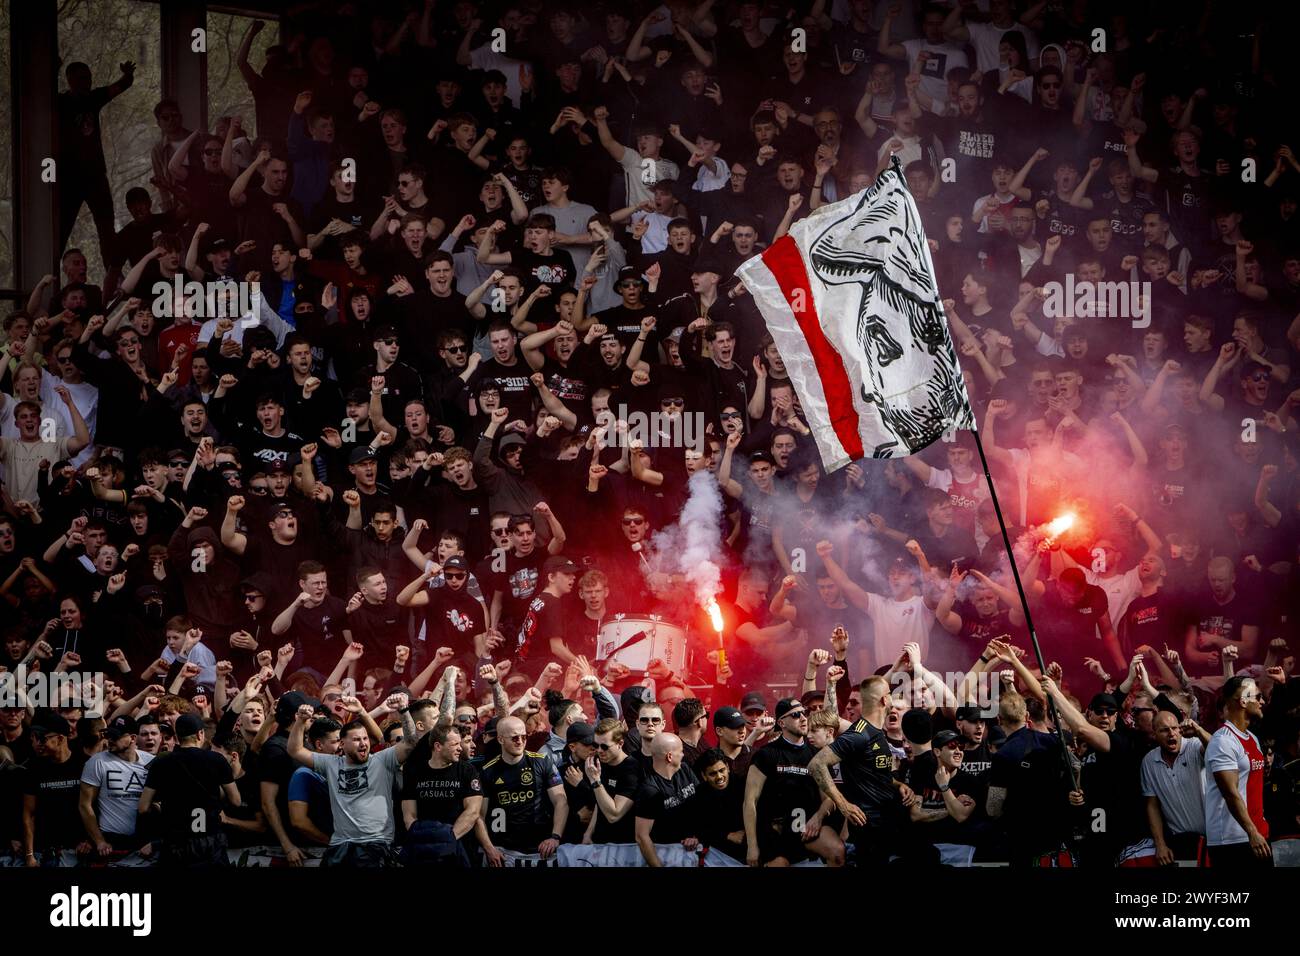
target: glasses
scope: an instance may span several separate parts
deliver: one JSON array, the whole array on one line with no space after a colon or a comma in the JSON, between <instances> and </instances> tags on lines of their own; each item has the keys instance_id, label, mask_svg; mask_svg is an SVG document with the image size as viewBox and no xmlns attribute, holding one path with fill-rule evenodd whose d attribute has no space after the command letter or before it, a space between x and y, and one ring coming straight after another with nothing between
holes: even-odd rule
<instances>
[{"instance_id":1,"label":"glasses","mask_svg":"<svg viewBox=\"0 0 1300 956\"><path fill-rule=\"evenodd\" d=\"M522 742L526 740L526 735L520 734L514 735L501 735L500 739L518 743Z\"/></svg>"},{"instance_id":2,"label":"glasses","mask_svg":"<svg viewBox=\"0 0 1300 956\"><path fill-rule=\"evenodd\" d=\"M741 413L737 412L723 412L720 417L724 420L731 419L738 419L741 417Z\"/></svg>"},{"instance_id":3,"label":"glasses","mask_svg":"<svg viewBox=\"0 0 1300 956\"><path fill-rule=\"evenodd\" d=\"M260 599L263 595L255 593L250 593L243 596L243 603L249 603L254 602Z\"/></svg>"},{"instance_id":4,"label":"glasses","mask_svg":"<svg viewBox=\"0 0 1300 956\"><path fill-rule=\"evenodd\" d=\"M265 486L250 486L249 491L259 495L268 493L269 489ZM238 472L230 472L228 473L222 473L228 476L236 475Z\"/></svg>"},{"instance_id":5,"label":"glasses","mask_svg":"<svg viewBox=\"0 0 1300 956\"><path fill-rule=\"evenodd\" d=\"M1271 376L1267 373L1256 373L1249 376L1248 380L1253 383L1264 382L1268 381Z\"/></svg>"},{"instance_id":6,"label":"glasses","mask_svg":"<svg viewBox=\"0 0 1300 956\"><path fill-rule=\"evenodd\" d=\"M456 717L456 722L467 724L477 721L474 715L460 715Z\"/></svg>"},{"instance_id":7,"label":"glasses","mask_svg":"<svg viewBox=\"0 0 1300 956\"><path fill-rule=\"evenodd\" d=\"M70 353L68 354L56 356L56 360L61 363L68 363L72 361L72 356Z\"/></svg>"},{"instance_id":8,"label":"glasses","mask_svg":"<svg viewBox=\"0 0 1300 956\"><path fill-rule=\"evenodd\" d=\"M448 572L443 574L446 580L453 581L463 580L467 578L467 573L463 572Z\"/></svg>"},{"instance_id":9,"label":"glasses","mask_svg":"<svg viewBox=\"0 0 1300 956\"><path fill-rule=\"evenodd\" d=\"M491 529L491 534L497 536L508 536L510 532L508 528L497 528L495 529Z\"/></svg>"},{"instance_id":10,"label":"glasses","mask_svg":"<svg viewBox=\"0 0 1300 956\"><path fill-rule=\"evenodd\" d=\"M169 461L168 466L173 468L182 467L188 467L188 461L181 459L177 459L175 460Z\"/></svg>"},{"instance_id":11,"label":"glasses","mask_svg":"<svg viewBox=\"0 0 1300 956\"><path fill-rule=\"evenodd\" d=\"M642 525L646 523L644 518L623 518L621 522L623 526Z\"/></svg>"},{"instance_id":12,"label":"glasses","mask_svg":"<svg viewBox=\"0 0 1300 956\"><path fill-rule=\"evenodd\" d=\"M684 407L685 403L684 399L675 398L673 399L665 399L660 402L661 406Z\"/></svg>"},{"instance_id":13,"label":"glasses","mask_svg":"<svg viewBox=\"0 0 1300 956\"><path fill-rule=\"evenodd\" d=\"M1102 708L1092 711L1099 716L1113 716L1117 714L1117 710L1115 708L1107 707Z\"/></svg>"},{"instance_id":14,"label":"glasses","mask_svg":"<svg viewBox=\"0 0 1300 956\"><path fill-rule=\"evenodd\" d=\"M656 725L664 723L664 718L662 717L638 717L638 724L651 725Z\"/></svg>"},{"instance_id":15,"label":"glasses","mask_svg":"<svg viewBox=\"0 0 1300 956\"><path fill-rule=\"evenodd\" d=\"M796 719L808 716L803 709L796 711L790 711L784 715L783 719L788 719L792 718Z\"/></svg>"},{"instance_id":16,"label":"glasses","mask_svg":"<svg viewBox=\"0 0 1300 956\"><path fill-rule=\"evenodd\" d=\"M448 346L444 347L444 351L455 354L463 353L467 351L467 347L464 345L459 345L457 346Z\"/></svg>"},{"instance_id":17,"label":"glasses","mask_svg":"<svg viewBox=\"0 0 1300 956\"><path fill-rule=\"evenodd\" d=\"M394 337L387 337L379 340L382 344L387 345L393 345L397 344L397 339Z\"/></svg>"}]
</instances>

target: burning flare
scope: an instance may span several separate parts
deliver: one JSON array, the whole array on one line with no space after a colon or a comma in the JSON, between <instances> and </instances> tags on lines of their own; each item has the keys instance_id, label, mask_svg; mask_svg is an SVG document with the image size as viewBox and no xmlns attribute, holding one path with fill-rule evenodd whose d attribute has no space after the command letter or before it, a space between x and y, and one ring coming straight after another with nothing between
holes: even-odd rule
<instances>
[{"instance_id":1,"label":"burning flare","mask_svg":"<svg viewBox=\"0 0 1300 956\"><path fill-rule=\"evenodd\" d=\"M719 606L715 600L711 600L706 608L708 614L713 628L720 635L724 627L722 615Z\"/></svg>"},{"instance_id":2,"label":"burning flare","mask_svg":"<svg viewBox=\"0 0 1300 956\"><path fill-rule=\"evenodd\" d=\"M1054 539L1058 537L1071 528L1074 524L1077 516L1072 512L1067 512L1054 519L1046 525L1047 534L1049 538Z\"/></svg>"}]
</instances>

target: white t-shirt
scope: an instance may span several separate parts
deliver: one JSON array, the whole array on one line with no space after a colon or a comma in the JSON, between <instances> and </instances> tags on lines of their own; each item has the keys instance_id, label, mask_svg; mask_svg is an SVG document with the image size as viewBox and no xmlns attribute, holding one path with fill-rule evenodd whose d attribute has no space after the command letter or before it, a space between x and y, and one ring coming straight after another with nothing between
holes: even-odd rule
<instances>
[{"instance_id":1,"label":"white t-shirt","mask_svg":"<svg viewBox=\"0 0 1300 956\"><path fill-rule=\"evenodd\" d=\"M869 592L867 612L872 618L875 631L873 668L891 664L895 661L906 643L916 643L920 646L923 658L928 653L928 640L931 624L935 621L932 610L927 607L922 596L916 595L906 600L900 601Z\"/></svg>"},{"instance_id":2,"label":"white t-shirt","mask_svg":"<svg viewBox=\"0 0 1300 956\"><path fill-rule=\"evenodd\" d=\"M646 232L641 237L641 250L643 254L650 255L662 252L668 247L668 223L672 221L671 217L655 212L647 213L643 211L639 211L631 215L631 222L636 223L643 221L648 223Z\"/></svg>"},{"instance_id":3,"label":"white t-shirt","mask_svg":"<svg viewBox=\"0 0 1300 956\"><path fill-rule=\"evenodd\" d=\"M681 170L675 162L662 158L655 160L652 172L648 174L643 173L643 165L645 161L635 148L624 145L624 152L619 164L623 167L626 190L626 205L632 205L653 200L652 186L657 182L665 180L678 180Z\"/></svg>"},{"instance_id":4,"label":"white t-shirt","mask_svg":"<svg viewBox=\"0 0 1300 956\"><path fill-rule=\"evenodd\" d=\"M137 762L133 763L106 750L93 755L84 766L81 778L82 783L100 788L95 808L102 833L129 836L135 833L139 799L147 778L147 769L154 755L137 750Z\"/></svg>"},{"instance_id":5,"label":"white t-shirt","mask_svg":"<svg viewBox=\"0 0 1300 956\"><path fill-rule=\"evenodd\" d=\"M1132 600L1140 594L1141 588L1137 565L1125 573L1108 577L1104 577L1085 567L1085 577L1088 583L1101 588L1107 594L1108 612L1113 626L1118 630L1119 623Z\"/></svg>"},{"instance_id":6,"label":"white t-shirt","mask_svg":"<svg viewBox=\"0 0 1300 956\"><path fill-rule=\"evenodd\" d=\"M931 43L923 39L908 39L899 44L905 48L910 72L916 72L917 55L923 51L929 55L920 72L921 76L920 87L936 104L946 102L948 98L947 73L954 68L969 67L969 61L964 51L955 45L947 42L939 43Z\"/></svg>"},{"instance_id":7,"label":"white t-shirt","mask_svg":"<svg viewBox=\"0 0 1300 956\"><path fill-rule=\"evenodd\" d=\"M983 73L991 73L998 70L1001 64L999 49L1001 38L1005 32L1018 32L1023 35L1028 54L1031 62L1037 59L1039 52L1039 44L1032 30L1018 22L1007 28L997 27L991 23L967 22L971 45L975 48L978 70Z\"/></svg>"},{"instance_id":8,"label":"white t-shirt","mask_svg":"<svg viewBox=\"0 0 1300 956\"><path fill-rule=\"evenodd\" d=\"M1257 739L1250 731L1243 733L1230 724L1225 724L1212 736L1205 753L1205 806L1207 846L1227 845L1248 842L1248 835L1232 816L1213 776L1214 772L1237 771L1237 790L1243 802L1249 804L1247 791L1250 773L1264 773L1264 758Z\"/></svg>"},{"instance_id":9,"label":"white t-shirt","mask_svg":"<svg viewBox=\"0 0 1300 956\"><path fill-rule=\"evenodd\" d=\"M56 392L55 387L61 383L67 389L83 419L92 438L96 429L99 395L99 388L87 382L77 383L67 383L42 370L40 382L40 396L46 414L53 410L56 423L56 437L74 434L74 429L68 409ZM93 442L71 459L72 463L78 467L86 463L92 455L94 446Z\"/></svg>"}]
</instances>

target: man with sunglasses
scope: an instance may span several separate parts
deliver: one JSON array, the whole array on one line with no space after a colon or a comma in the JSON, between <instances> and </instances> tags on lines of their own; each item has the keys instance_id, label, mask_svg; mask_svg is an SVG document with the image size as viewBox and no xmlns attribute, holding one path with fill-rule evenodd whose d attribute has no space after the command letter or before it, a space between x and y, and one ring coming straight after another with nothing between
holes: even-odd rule
<instances>
[{"instance_id":1,"label":"man with sunglasses","mask_svg":"<svg viewBox=\"0 0 1300 956\"><path fill-rule=\"evenodd\" d=\"M358 370L354 384L360 386L369 385L372 404L377 396L381 404L384 419L390 422L404 421L405 404L409 399L423 397L423 387L420 375L413 367L399 359L401 348L397 331L392 325L384 324L375 328L371 338L376 361Z\"/></svg>"},{"instance_id":2,"label":"man with sunglasses","mask_svg":"<svg viewBox=\"0 0 1300 956\"><path fill-rule=\"evenodd\" d=\"M644 775L651 773L653 766L653 754L652 745L655 737L664 731L665 721L662 707L652 700L643 703L635 716L627 718L632 722L627 738L634 746L631 755L638 763Z\"/></svg>"},{"instance_id":3,"label":"man with sunglasses","mask_svg":"<svg viewBox=\"0 0 1300 956\"><path fill-rule=\"evenodd\" d=\"M843 845L835 831L820 825L819 809L830 802L824 798L807 770L815 752L807 740L809 714L797 698L785 698L777 702L774 713L780 737L756 751L745 779L744 818L746 837L746 861L749 866L789 866L815 855L834 867L844 864Z\"/></svg>"},{"instance_id":4,"label":"man with sunglasses","mask_svg":"<svg viewBox=\"0 0 1300 956\"><path fill-rule=\"evenodd\" d=\"M583 769L597 805L584 835L584 842L598 844L635 842L633 806L635 797L643 779L641 767L636 760L629 758L623 748L625 730L617 718L604 718L594 728L595 756L586 761Z\"/></svg>"},{"instance_id":5,"label":"man with sunglasses","mask_svg":"<svg viewBox=\"0 0 1300 956\"><path fill-rule=\"evenodd\" d=\"M1111 693L1094 694L1085 714L1081 714L1049 677L1040 679L1044 690L1052 696L1058 713L1078 742L1084 746L1080 787L1085 796L1085 805L1095 820L1098 810L1104 812L1105 828L1088 827L1081 850L1083 865L1114 867L1118 853L1149 836L1140 786L1140 762L1152 745L1150 740L1118 722L1121 705Z\"/></svg>"},{"instance_id":6,"label":"man with sunglasses","mask_svg":"<svg viewBox=\"0 0 1300 956\"><path fill-rule=\"evenodd\" d=\"M524 721L512 716L499 719L496 730L502 752L484 763L480 771L484 796L479 837L489 866L504 866L505 858L498 847L525 854L538 853L544 862L555 855L570 812L562 780L553 760L546 755L525 750L527 734Z\"/></svg>"}]
</instances>

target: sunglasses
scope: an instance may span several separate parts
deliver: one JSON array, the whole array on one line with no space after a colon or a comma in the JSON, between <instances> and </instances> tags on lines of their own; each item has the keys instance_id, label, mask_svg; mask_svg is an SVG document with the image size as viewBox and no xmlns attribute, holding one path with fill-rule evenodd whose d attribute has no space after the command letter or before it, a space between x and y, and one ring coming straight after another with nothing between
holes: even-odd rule
<instances>
[{"instance_id":1,"label":"sunglasses","mask_svg":"<svg viewBox=\"0 0 1300 956\"><path fill-rule=\"evenodd\" d=\"M1104 707L1093 711L1096 714L1100 716L1114 716L1119 712L1114 708Z\"/></svg>"},{"instance_id":2,"label":"sunglasses","mask_svg":"<svg viewBox=\"0 0 1300 956\"><path fill-rule=\"evenodd\" d=\"M1269 381L1270 375L1266 373L1256 373L1249 376L1249 381L1256 383Z\"/></svg>"},{"instance_id":3,"label":"sunglasses","mask_svg":"<svg viewBox=\"0 0 1300 956\"><path fill-rule=\"evenodd\" d=\"M638 717L638 724L651 725L663 724L664 720L664 717Z\"/></svg>"},{"instance_id":4,"label":"sunglasses","mask_svg":"<svg viewBox=\"0 0 1300 956\"><path fill-rule=\"evenodd\" d=\"M467 351L467 347L463 345L458 346L448 346L444 347L444 351L451 353L463 353Z\"/></svg>"},{"instance_id":5,"label":"sunglasses","mask_svg":"<svg viewBox=\"0 0 1300 956\"><path fill-rule=\"evenodd\" d=\"M262 594L250 593L243 596L243 602L246 603L254 602L262 597Z\"/></svg>"},{"instance_id":6,"label":"sunglasses","mask_svg":"<svg viewBox=\"0 0 1300 956\"><path fill-rule=\"evenodd\" d=\"M526 735L520 734L514 735L504 735L500 737L500 739L518 743L527 740Z\"/></svg>"},{"instance_id":7,"label":"sunglasses","mask_svg":"<svg viewBox=\"0 0 1300 956\"><path fill-rule=\"evenodd\" d=\"M646 523L645 519L641 518L623 518L621 522L623 526L642 525Z\"/></svg>"},{"instance_id":8,"label":"sunglasses","mask_svg":"<svg viewBox=\"0 0 1300 956\"><path fill-rule=\"evenodd\" d=\"M456 722L467 724L476 722L476 718L472 715L461 715L456 717Z\"/></svg>"},{"instance_id":9,"label":"sunglasses","mask_svg":"<svg viewBox=\"0 0 1300 956\"><path fill-rule=\"evenodd\" d=\"M684 399L665 399L660 402L661 406L684 407L685 403Z\"/></svg>"},{"instance_id":10,"label":"sunglasses","mask_svg":"<svg viewBox=\"0 0 1300 956\"><path fill-rule=\"evenodd\" d=\"M177 460L173 460L168 463L168 466L173 468L182 467L188 467L188 461L179 459Z\"/></svg>"},{"instance_id":11,"label":"sunglasses","mask_svg":"<svg viewBox=\"0 0 1300 956\"><path fill-rule=\"evenodd\" d=\"M445 579L450 580L463 580L467 578L467 572L445 572L444 575Z\"/></svg>"},{"instance_id":12,"label":"sunglasses","mask_svg":"<svg viewBox=\"0 0 1300 956\"><path fill-rule=\"evenodd\" d=\"M398 340L394 337L387 337L379 340L378 341L386 345L396 345Z\"/></svg>"},{"instance_id":13,"label":"sunglasses","mask_svg":"<svg viewBox=\"0 0 1300 956\"><path fill-rule=\"evenodd\" d=\"M805 710L799 710L797 711L793 711L787 712L782 719L789 719L793 718L796 719L808 716Z\"/></svg>"},{"instance_id":14,"label":"sunglasses","mask_svg":"<svg viewBox=\"0 0 1300 956\"><path fill-rule=\"evenodd\" d=\"M499 536L508 536L510 532L508 528L500 528L498 529L491 529L491 534Z\"/></svg>"},{"instance_id":15,"label":"sunglasses","mask_svg":"<svg viewBox=\"0 0 1300 956\"><path fill-rule=\"evenodd\" d=\"M723 412L720 417L724 420L731 419L739 419L742 415L738 412Z\"/></svg>"}]
</instances>

